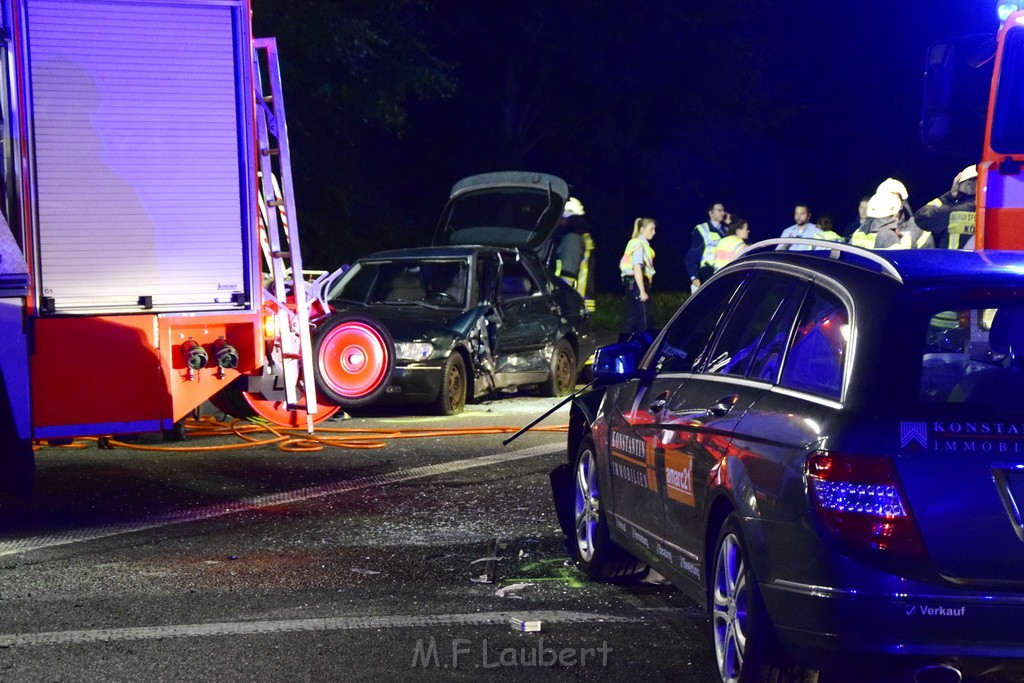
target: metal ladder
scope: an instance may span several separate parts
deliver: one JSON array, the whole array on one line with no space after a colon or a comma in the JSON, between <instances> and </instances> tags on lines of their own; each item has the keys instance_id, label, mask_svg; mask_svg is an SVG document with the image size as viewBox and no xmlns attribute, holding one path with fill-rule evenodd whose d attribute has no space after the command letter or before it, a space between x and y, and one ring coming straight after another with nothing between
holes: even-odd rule
<instances>
[{"instance_id":1,"label":"metal ladder","mask_svg":"<svg viewBox=\"0 0 1024 683\"><path fill-rule=\"evenodd\" d=\"M260 212L262 222L260 240L272 278L270 293L277 302L275 344L280 345L281 379L289 409L304 409L307 414L307 430L313 432L313 415L317 410L308 307L301 257L284 105L276 39L272 38L253 39L253 86L256 99L257 140L259 155L259 186ZM291 275L295 312L284 306L288 295L285 285ZM299 405L299 389L300 375L304 391L304 405Z\"/></svg>"}]
</instances>

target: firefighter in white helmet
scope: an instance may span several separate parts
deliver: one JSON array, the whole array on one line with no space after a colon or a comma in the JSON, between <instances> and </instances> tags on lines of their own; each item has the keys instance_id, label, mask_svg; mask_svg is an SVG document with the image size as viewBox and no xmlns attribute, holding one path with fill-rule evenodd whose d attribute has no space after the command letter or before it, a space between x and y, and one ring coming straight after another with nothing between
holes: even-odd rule
<instances>
[{"instance_id":1,"label":"firefighter in white helmet","mask_svg":"<svg viewBox=\"0 0 1024 683\"><path fill-rule=\"evenodd\" d=\"M852 235L850 244L870 249L907 249L934 248L934 242L930 233L922 230L911 220L905 219L902 209L904 200L895 192L884 191L878 192L869 199L867 210L868 221Z\"/></svg>"},{"instance_id":2,"label":"firefighter in white helmet","mask_svg":"<svg viewBox=\"0 0 1024 683\"><path fill-rule=\"evenodd\" d=\"M974 244L976 213L976 190L978 173L976 164L970 164L954 177L951 190L934 199L916 212L915 219L920 227L933 233L938 248L961 249L972 249Z\"/></svg>"},{"instance_id":3,"label":"firefighter in white helmet","mask_svg":"<svg viewBox=\"0 0 1024 683\"><path fill-rule=\"evenodd\" d=\"M593 311L594 307L592 275L592 258L595 245L585 215L585 208L578 198L570 197L566 202L556 235L557 245L555 273L584 297L588 310Z\"/></svg>"}]
</instances>

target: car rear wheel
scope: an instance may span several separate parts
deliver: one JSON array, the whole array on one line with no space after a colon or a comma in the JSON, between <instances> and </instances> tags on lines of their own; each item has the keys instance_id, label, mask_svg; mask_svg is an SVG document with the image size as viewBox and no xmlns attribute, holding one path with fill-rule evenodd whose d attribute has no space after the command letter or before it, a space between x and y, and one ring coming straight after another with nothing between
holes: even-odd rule
<instances>
[{"instance_id":1,"label":"car rear wheel","mask_svg":"<svg viewBox=\"0 0 1024 683\"><path fill-rule=\"evenodd\" d=\"M314 372L318 392L335 404L348 408L365 406L375 401L384 393L394 368L395 350L394 343L388 330L375 320L357 316L346 316L329 320L316 331L313 344Z\"/></svg>"},{"instance_id":2,"label":"car rear wheel","mask_svg":"<svg viewBox=\"0 0 1024 683\"><path fill-rule=\"evenodd\" d=\"M452 415L462 412L466 404L467 390L468 385L465 364L459 352L453 352L446 360L442 370L442 380L438 395L434 405L436 412L442 415Z\"/></svg>"},{"instance_id":3,"label":"car rear wheel","mask_svg":"<svg viewBox=\"0 0 1024 683\"><path fill-rule=\"evenodd\" d=\"M576 383L576 357L571 343L565 339L561 339L556 343L551 362L548 377L542 388L544 395L554 397L563 397L572 393Z\"/></svg>"},{"instance_id":4,"label":"car rear wheel","mask_svg":"<svg viewBox=\"0 0 1024 683\"><path fill-rule=\"evenodd\" d=\"M710 590L709 610L711 614L710 624L719 678L724 683L744 683L751 681L771 680L780 683L816 683L819 673L794 664L785 654L778 643L749 562L749 556L737 518L730 514L719 533L715 548Z\"/></svg>"},{"instance_id":5,"label":"car rear wheel","mask_svg":"<svg viewBox=\"0 0 1024 683\"><path fill-rule=\"evenodd\" d=\"M601 496L596 453L592 437L586 436L578 451L573 468L574 478L574 533L570 543L570 554L577 567L584 575L593 580L623 579L637 575L646 570L646 565L624 551L610 539Z\"/></svg>"}]
</instances>

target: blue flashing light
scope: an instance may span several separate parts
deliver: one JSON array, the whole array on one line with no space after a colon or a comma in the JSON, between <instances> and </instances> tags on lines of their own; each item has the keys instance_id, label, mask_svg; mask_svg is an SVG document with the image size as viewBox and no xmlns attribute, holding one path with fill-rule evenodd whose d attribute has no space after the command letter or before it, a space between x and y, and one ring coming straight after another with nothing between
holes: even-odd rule
<instances>
[{"instance_id":1,"label":"blue flashing light","mask_svg":"<svg viewBox=\"0 0 1024 683\"><path fill-rule=\"evenodd\" d=\"M1019 9L1019 6L1017 2L1000 2L997 7L997 12L1000 23L1005 22L1011 14Z\"/></svg>"},{"instance_id":2,"label":"blue flashing light","mask_svg":"<svg viewBox=\"0 0 1024 683\"><path fill-rule=\"evenodd\" d=\"M812 479L813 487L823 508L839 512L854 512L888 518L906 517L906 513L901 502L899 494L895 486L886 484L856 484L845 482L837 482Z\"/></svg>"}]
</instances>

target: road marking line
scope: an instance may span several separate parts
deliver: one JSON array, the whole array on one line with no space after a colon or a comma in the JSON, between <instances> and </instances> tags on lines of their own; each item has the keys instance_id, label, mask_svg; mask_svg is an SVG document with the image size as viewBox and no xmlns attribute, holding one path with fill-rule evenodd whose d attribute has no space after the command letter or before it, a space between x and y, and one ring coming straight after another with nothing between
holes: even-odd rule
<instances>
[{"instance_id":1,"label":"road marking line","mask_svg":"<svg viewBox=\"0 0 1024 683\"><path fill-rule=\"evenodd\" d=\"M32 537L0 542L0 557L59 546L96 540L146 530L203 520L323 497L347 493L368 488L446 474L564 451L564 445L548 444L510 452L499 453L359 478L351 481L305 488L254 497L237 501L161 515L136 522L128 522L75 530L59 534Z\"/></svg>"},{"instance_id":2,"label":"road marking line","mask_svg":"<svg viewBox=\"0 0 1024 683\"><path fill-rule=\"evenodd\" d=\"M691 617L687 610L676 608L642 608L630 612L606 613L591 613L572 611L493 612L443 615L351 616L347 617L262 621L210 623L201 624L57 631L0 635L0 648L55 645L215 636L274 634L273 633L448 626L508 626L511 618L528 618L548 623L589 623L596 622L620 624L678 620Z\"/></svg>"}]
</instances>

